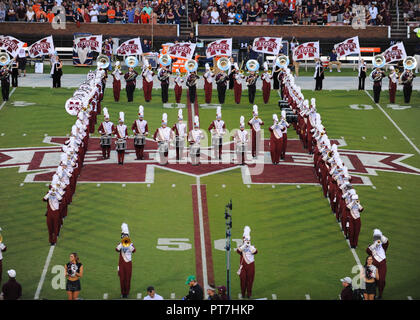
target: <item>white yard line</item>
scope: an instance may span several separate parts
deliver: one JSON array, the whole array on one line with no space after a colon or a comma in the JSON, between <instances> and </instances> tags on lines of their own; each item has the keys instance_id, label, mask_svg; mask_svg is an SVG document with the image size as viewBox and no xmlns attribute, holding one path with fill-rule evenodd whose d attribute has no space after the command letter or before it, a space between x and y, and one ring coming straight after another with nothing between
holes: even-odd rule
<instances>
[{"instance_id":1,"label":"white yard line","mask_svg":"<svg viewBox=\"0 0 420 320\"><path fill-rule=\"evenodd\" d=\"M16 88L17 87L13 88L9 95L9 99L10 98L16 89ZM3 108L7 101L4 101L0 106L0 110Z\"/></svg>"},{"instance_id":2,"label":"white yard line","mask_svg":"<svg viewBox=\"0 0 420 320\"><path fill-rule=\"evenodd\" d=\"M45 280L46 274L48 270L49 265L51 261L52 256L54 251L55 246L50 246L50 249L48 254L40 280L34 297L35 300L38 300L39 298L42 287Z\"/></svg>"},{"instance_id":3,"label":"white yard line","mask_svg":"<svg viewBox=\"0 0 420 320\"><path fill-rule=\"evenodd\" d=\"M197 196L199 215L200 240L201 244L201 248L203 275L203 282L204 288L208 288L208 279L207 268L206 253L205 242L204 231L203 214L202 201L200 183L200 178L198 177L196 178L197 192ZM206 294L205 293L207 299L207 292Z\"/></svg>"},{"instance_id":4,"label":"white yard line","mask_svg":"<svg viewBox=\"0 0 420 320\"><path fill-rule=\"evenodd\" d=\"M362 265L360 261L360 259L357 253L354 249L350 247L350 243L348 239L346 239L346 243L347 242L351 252L352 252L353 255L355 260L359 267L363 266ZM338 222L338 224L341 231L341 222ZM345 236L343 232L342 232L344 239L345 237Z\"/></svg>"},{"instance_id":5,"label":"white yard line","mask_svg":"<svg viewBox=\"0 0 420 320\"><path fill-rule=\"evenodd\" d=\"M420 156L420 150L408 137L400 128L395 122L386 112L379 104L374 102L379 109L383 112L388 119L403 136L416 151ZM367 90L365 90L366 94L374 101L373 97L370 94Z\"/></svg>"}]
</instances>

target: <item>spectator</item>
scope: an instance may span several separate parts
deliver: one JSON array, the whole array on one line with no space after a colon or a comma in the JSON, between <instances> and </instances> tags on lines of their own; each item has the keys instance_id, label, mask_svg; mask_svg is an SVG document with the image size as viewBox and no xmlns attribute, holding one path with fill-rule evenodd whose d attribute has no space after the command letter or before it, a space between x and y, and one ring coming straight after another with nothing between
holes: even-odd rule
<instances>
[{"instance_id":1,"label":"spectator","mask_svg":"<svg viewBox=\"0 0 420 320\"><path fill-rule=\"evenodd\" d=\"M243 15L240 9L237 9L235 17L235 24L240 25L242 25L243 21Z\"/></svg>"},{"instance_id":2,"label":"spectator","mask_svg":"<svg viewBox=\"0 0 420 320\"><path fill-rule=\"evenodd\" d=\"M20 284L16 281L16 274L15 270L12 269L7 271L9 277L9 281L3 284L1 292L0 297L3 300L17 300L21 298L22 294L22 288Z\"/></svg>"},{"instance_id":3,"label":"spectator","mask_svg":"<svg viewBox=\"0 0 420 320\"><path fill-rule=\"evenodd\" d=\"M148 13L146 11L142 10L141 13L140 17L141 19L141 23L144 24L149 24L150 22L150 17Z\"/></svg>"},{"instance_id":4,"label":"spectator","mask_svg":"<svg viewBox=\"0 0 420 320\"><path fill-rule=\"evenodd\" d=\"M168 24L174 24L175 22L175 17L173 12L171 8L168 11L168 12L166 16L166 20Z\"/></svg>"},{"instance_id":5,"label":"spectator","mask_svg":"<svg viewBox=\"0 0 420 320\"><path fill-rule=\"evenodd\" d=\"M329 22L337 22L338 15L340 11L340 8L338 2L334 2L330 7L331 17Z\"/></svg>"},{"instance_id":6,"label":"spectator","mask_svg":"<svg viewBox=\"0 0 420 320\"><path fill-rule=\"evenodd\" d=\"M102 4L101 8L99 9L98 22L101 23L107 23L108 18L107 13L108 13L108 9L106 8L105 4Z\"/></svg>"},{"instance_id":7,"label":"spectator","mask_svg":"<svg viewBox=\"0 0 420 320\"><path fill-rule=\"evenodd\" d=\"M343 22L343 15L346 10L346 6L344 5L343 0L339 0L338 5L338 17L337 15L338 22Z\"/></svg>"},{"instance_id":8,"label":"spectator","mask_svg":"<svg viewBox=\"0 0 420 320\"><path fill-rule=\"evenodd\" d=\"M208 24L209 22L210 17L208 11L209 10L203 10L201 13L201 24Z\"/></svg>"},{"instance_id":9,"label":"spectator","mask_svg":"<svg viewBox=\"0 0 420 320\"><path fill-rule=\"evenodd\" d=\"M310 15L307 7L305 7L303 12L302 15L303 21L303 25L309 25L310 21Z\"/></svg>"},{"instance_id":10,"label":"spectator","mask_svg":"<svg viewBox=\"0 0 420 320\"><path fill-rule=\"evenodd\" d=\"M26 14L26 21L29 22L35 22L35 12L34 12L32 7L30 6L29 6L27 11Z\"/></svg>"},{"instance_id":11,"label":"spectator","mask_svg":"<svg viewBox=\"0 0 420 320\"><path fill-rule=\"evenodd\" d=\"M149 286L147 289L147 294L144 298L144 300L164 300L163 297L156 293L154 288L153 286Z\"/></svg>"},{"instance_id":12,"label":"spectator","mask_svg":"<svg viewBox=\"0 0 420 320\"><path fill-rule=\"evenodd\" d=\"M20 3L20 4L17 10L16 11L17 20L20 21L24 21L26 18L26 9L24 5L22 4L24 3Z\"/></svg>"},{"instance_id":13,"label":"spectator","mask_svg":"<svg viewBox=\"0 0 420 320\"><path fill-rule=\"evenodd\" d=\"M52 23L55 15L54 16L54 12L53 14L51 10L49 7L47 14L47 19L49 23Z\"/></svg>"},{"instance_id":14,"label":"spectator","mask_svg":"<svg viewBox=\"0 0 420 320\"><path fill-rule=\"evenodd\" d=\"M80 11L83 18L84 22L89 23L90 21L89 11L88 8L84 7L86 6L84 5L83 4Z\"/></svg>"},{"instance_id":15,"label":"spectator","mask_svg":"<svg viewBox=\"0 0 420 320\"><path fill-rule=\"evenodd\" d=\"M341 300L353 300L353 296L352 281L350 277L344 277L346 278L339 280L342 282L343 288L340 295Z\"/></svg>"},{"instance_id":16,"label":"spectator","mask_svg":"<svg viewBox=\"0 0 420 320\"><path fill-rule=\"evenodd\" d=\"M210 23L213 24L219 24L220 22L220 16L218 10L217 12L217 7L213 7L213 10L211 12L211 19Z\"/></svg>"},{"instance_id":17,"label":"spectator","mask_svg":"<svg viewBox=\"0 0 420 320\"><path fill-rule=\"evenodd\" d=\"M16 12L13 6L14 5L10 6L7 12L7 20L10 21L16 21Z\"/></svg>"},{"instance_id":18,"label":"spectator","mask_svg":"<svg viewBox=\"0 0 420 320\"><path fill-rule=\"evenodd\" d=\"M222 300L230 300L229 296L227 295L227 291L225 286L219 286L218 289L218 293L221 301Z\"/></svg>"},{"instance_id":19,"label":"spectator","mask_svg":"<svg viewBox=\"0 0 420 320\"><path fill-rule=\"evenodd\" d=\"M230 9L229 7L228 19L228 23L229 25L233 25L235 22L235 14L234 9L232 6Z\"/></svg>"},{"instance_id":20,"label":"spectator","mask_svg":"<svg viewBox=\"0 0 420 320\"><path fill-rule=\"evenodd\" d=\"M199 21L199 15L196 7L194 5L193 10L193 11L188 17L189 21L191 25L191 28L195 29L195 28Z\"/></svg>"},{"instance_id":21,"label":"spectator","mask_svg":"<svg viewBox=\"0 0 420 320\"><path fill-rule=\"evenodd\" d=\"M128 23L134 23L135 9L131 4L128 10L127 9Z\"/></svg>"},{"instance_id":22,"label":"spectator","mask_svg":"<svg viewBox=\"0 0 420 320\"><path fill-rule=\"evenodd\" d=\"M145 39L144 40L142 45L142 49L143 53L146 53L151 52L151 42L149 40Z\"/></svg>"},{"instance_id":23,"label":"spectator","mask_svg":"<svg viewBox=\"0 0 420 320\"><path fill-rule=\"evenodd\" d=\"M185 284L190 286L188 295L184 296L182 300L202 300L204 299L204 295L203 290L199 284L198 283L195 276L194 275L190 275L187 279Z\"/></svg>"},{"instance_id":24,"label":"spectator","mask_svg":"<svg viewBox=\"0 0 420 320\"><path fill-rule=\"evenodd\" d=\"M95 7L91 7L93 8L89 11L90 21L93 23L97 23L98 21L99 12L98 11Z\"/></svg>"},{"instance_id":25,"label":"spectator","mask_svg":"<svg viewBox=\"0 0 420 320\"><path fill-rule=\"evenodd\" d=\"M160 12L158 16L158 23L161 24L165 24L166 22L166 15L163 7L162 9L161 7Z\"/></svg>"},{"instance_id":26,"label":"spectator","mask_svg":"<svg viewBox=\"0 0 420 320\"><path fill-rule=\"evenodd\" d=\"M47 15L45 11L41 8L36 12L36 21L39 22L46 22L47 20Z\"/></svg>"},{"instance_id":27,"label":"spectator","mask_svg":"<svg viewBox=\"0 0 420 320\"><path fill-rule=\"evenodd\" d=\"M220 15L220 20L221 24L228 24L228 13L226 9L226 8L223 7L221 12Z\"/></svg>"},{"instance_id":28,"label":"spectator","mask_svg":"<svg viewBox=\"0 0 420 320\"><path fill-rule=\"evenodd\" d=\"M109 23L115 23L115 16L116 12L113 6L111 5L107 11L108 24Z\"/></svg>"},{"instance_id":29,"label":"spectator","mask_svg":"<svg viewBox=\"0 0 420 320\"><path fill-rule=\"evenodd\" d=\"M174 11L173 9L174 19L174 23L179 25L180 23L181 14L179 9L178 5L174 5Z\"/></svg>"},{"instance_id":30,"label":"spectator","mask_svg":"<svg viewBox=\"0 0 420 320\"><path fill-rule=\"evenodd\" d=\"M209 300L221 300L219 296L216 292L216 290L213 285L208 285L207 289L208 299Z\"/></svg>"},{"instance_id":31,"label":"spectator","mask_svg":"<svg viewBox=\"0 0 420 320\"><path fill-rule=\"evenodd\" d=\"M186 41L186 42L195 43L197 42L196 39L195 35L194 37L194 32L191 32L190 31L189 36Z\"/></svg>"},{"instance_id":32,"label":"spectator","mask_svg":"<svg viewBox=\"0 0 420 320\"><path fill-rule=\"evenodd\" d=\"M337 58L337 54L335 49L333 49L329 56L330 58L328 66L330 70L331 73L332 71L332 67L333 65L337 65L337 71L340 72L341 72L341 63Z\"/></svg>"},{"instance_id":33,"label":"spectator","mask_svg":"<svg viewBox=\"0 0 420 320\"><path fill-rule=\"evenodd\" d=\"M371 7L369 7L369 9L370 19L369 24L376 25L376 19L378 14L378 10L374 3L371 3Z\"/></svg>"},{"instance_id":34,"label":"spectator","mask_svg":"<svg viewBox=\"0 0 420 320\"><path fill-rule=\"evenodd\" d=\"M136 24L141 23L141 14L140 9L136 8L135 10L134 17L134 23Z\"/></svg>"},{"instance_id":35,"label":"spectator","mask_svg":"<svg viewBox=\"0 0 420 320\"><path fill-rule=\"evenodd\" d=\"M343 23L347 25L349 25L351 22L351 16L350 9L347 7L345 10L344 14L343 15Z\"/></svg>"},{"instance_id":36,"label":"spectator","mask_svg":"<svg viewBox=\"0 0 420 320\"><path fill-rule=\"evenodd\" d=\"M122 23L122 22L124 15L122 9L121 11L121 6L117 5L119 6L116 7L115 18L116 23Z\"/></svg>"},{"instance_id":37,"label":"spectator","mask_svg":"<svg viewBox=\"0 0 420 320\"><path fill-rule=\"evenodd\" d=\"M2 2L0 2L0 22L4 22L6 18L6 5Z\"/></svg>"}]
</instances>

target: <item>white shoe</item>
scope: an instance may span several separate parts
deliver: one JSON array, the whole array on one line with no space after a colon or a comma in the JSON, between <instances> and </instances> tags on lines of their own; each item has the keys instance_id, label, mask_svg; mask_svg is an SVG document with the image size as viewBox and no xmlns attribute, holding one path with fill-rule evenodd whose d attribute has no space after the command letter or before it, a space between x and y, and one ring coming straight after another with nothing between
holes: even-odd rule
<instances>
[{"instance_id":1,"label":"white shoe","mask_svg":"<svg viewBox=\"0 0 420 320\"><path fill-rule=\"evenodd\" d=\"M330 72L332 72L332 69L330 69Z\"/></svg>"},{"instance_id":2,"label":"white shoe","mask_svg":"<svg viewBox=\"0 0 420 320\"><path fill-rule=\"evenodd\" d=\"M338 70L338 72L341 72L341 70Z\"/></svg>"}]
</instances>

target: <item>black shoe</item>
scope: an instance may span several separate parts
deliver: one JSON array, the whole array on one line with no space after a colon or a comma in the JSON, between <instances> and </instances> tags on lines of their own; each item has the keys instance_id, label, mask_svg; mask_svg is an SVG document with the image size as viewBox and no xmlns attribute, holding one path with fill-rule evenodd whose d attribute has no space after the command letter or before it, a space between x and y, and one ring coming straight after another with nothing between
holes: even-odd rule
<instances>
[{"instance_id":1,"label":"black shoe","mask_svg":"<svg viewBox=\"0 0 420 320\"><path fill-rule=\"evenodd\" d=\"M50 243L51 246L55 246L55 243Z\"/></svg>"}]
</instances>

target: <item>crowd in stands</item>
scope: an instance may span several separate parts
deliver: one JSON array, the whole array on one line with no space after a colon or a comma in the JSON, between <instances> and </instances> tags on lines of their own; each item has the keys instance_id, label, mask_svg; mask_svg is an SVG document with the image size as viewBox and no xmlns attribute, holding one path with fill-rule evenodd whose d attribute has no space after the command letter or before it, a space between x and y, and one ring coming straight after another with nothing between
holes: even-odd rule
<instances>
[{"instance_id":1,"label":"crowd in stands","mask_svg":"<svg viewBox=\"0 0 420 320\"><path fill-rule=\"evenodd\" d=\"M365 6L365 21L367 25L391 25L392 19L390 13L390 7L395 8L396 0L189 0L193 4L191 10L187 13L187 0L82 0L78 1L60 0L0 0L0 21L52 22L54 16L53 9L55 5L64 7L67 22L88 23L94 22L101 23L138 23L181 24L181 17L187 17L193 27L197 24L251 24L263 21L267 24L324 25L337 23L350 25L356 14L355 6L360 5ZM420 21L420 5L418 0L400 0L402 15L405 22L415 20Z\"/></svg>"}]
</instances>

